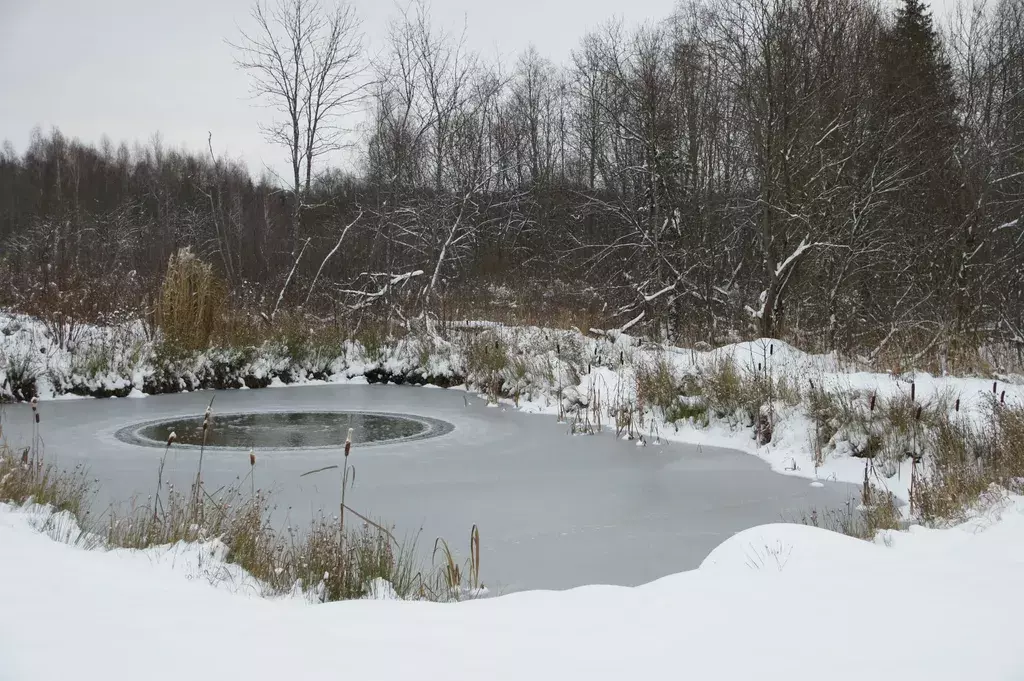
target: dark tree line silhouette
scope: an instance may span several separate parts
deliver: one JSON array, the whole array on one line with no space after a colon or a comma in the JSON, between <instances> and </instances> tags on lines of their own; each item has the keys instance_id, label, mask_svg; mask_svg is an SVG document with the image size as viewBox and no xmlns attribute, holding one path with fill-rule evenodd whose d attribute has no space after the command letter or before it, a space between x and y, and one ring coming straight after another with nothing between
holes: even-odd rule
<instances>
[{"instance_id":1,"label":"dark tree line silhouette","mask_svg":"<svg viewBox=\"0 0 1024 681\"><path fill-rule=\"evenodd\" d=\"M484 296L492 283L527 292L578 290L606 302L603 324L690 342L756 335L786 338L804 347L877 357L894 349L949 355L990 342L1024 343L1024 0L1002 0L960 8L941 34L922 0L904 0L894 13L866 0L693 0L681 3L671 18L631 29L613 22L584 37L566 65L555 65L529 47L512 65L489 62L469 49L464 38L433 25L425 5L414 3L390 22L385 48L371 59L363 53L351 7L328 8L302 0L283 0L274 11L261 7L263 23L239 45L241 66L256 72L276 32L307 31L308 54L281 53L281 64L310 64L284 92L286 119L266 128L286 148L295 172L286 183L254 178L242 164L164 148L157 139L142 147L88 146L55 132L36 134L20 156L8 144L0 156L0 232L6 303L20 306L79 305L99 316L146 304L172 253L187 245L218 269L239 305L253 312L300 306L312 314L375 310L405 318L429 318L455 297ZM355 175L321 167L320 156L341 143L331 116L356 101L365 108ZM336 101L317 94L317 82L338 87Z\"/></svg>"}]
</instances>

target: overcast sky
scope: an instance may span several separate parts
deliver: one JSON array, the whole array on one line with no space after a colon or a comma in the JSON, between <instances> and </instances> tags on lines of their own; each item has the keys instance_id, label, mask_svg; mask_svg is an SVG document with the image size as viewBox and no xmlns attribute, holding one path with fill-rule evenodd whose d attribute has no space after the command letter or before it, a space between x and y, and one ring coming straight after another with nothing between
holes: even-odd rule
<instances>
[{"instance_id":1,"label":"overcast sky","mask_svg":"<svg viewBox=\"0 0 1024 681\"><path fill-rule=\"evenodd\" d=\"M0 139L10 139L20 153L26 146L32 127L59 127L65 134L95 143L106 133L112 141L145 142L158 130L167 145L204 149L208 131L212 132L215 152L244 160L257 175L266 164L279 170L285 166L283 152L262 140L257 123L270 115L249 99L246 75L234 69L231 50L223 39L237 37L238 27L247 25L252 0L0 0ZM674 0L435 0L431 4L434 22L458 29L465 19L471 46L489 55L511 57L531 43L554 61L563 62L584 32L617 15L630 24L669 16ZM392 0L354 0L371 48L380 46L386 20L397 11Z\"/></svg>"}]
</instances>

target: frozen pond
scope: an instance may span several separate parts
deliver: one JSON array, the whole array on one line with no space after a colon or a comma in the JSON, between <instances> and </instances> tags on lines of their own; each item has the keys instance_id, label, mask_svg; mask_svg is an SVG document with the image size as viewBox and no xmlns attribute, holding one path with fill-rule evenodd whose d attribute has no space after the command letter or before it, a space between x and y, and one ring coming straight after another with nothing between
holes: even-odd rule
<instances>
[{"instance_id":1,"label":"frozen pond","mask_svg":"<svg viewBox=\"0 0 1024 681\"><path fill-rule=\"evenodd\" d=\"M794 519L811 509L839 508L858 492L853 486L831 483L816 489L807 480L775 474L758 458L730 450L674 444L639 448L608 433L598 436L572 436L553 418L490 407L463 392L429 388L355 385L218 391L213 413L359 411L407 415L425 422L435 419L455 427L437 436L361 447L357 439L350 458L358 473L346 502L360 512L395 524L398 537L419 534L420 551L428 556L435 537L442 535L461 556L467 555L471 525L480 525L483 581L495 591L567 587L595 583L634 585L697 566L710 550L734 532L759 524ZM162 448L126 442L116 436L122 429L202 414L213 393L203 392L132 399L51 401L39 404L46 459L67 466L84 461L100 484L97 513L112 501L153 494ZM336 508L340 492L337 470L299 477L303 473L342 461L339 448L257 450L256 485L275 489L276 523L304 524L315 510ZM202 475L208 488L230 485L249 470L248 448L206 450ZM180 447L171 449L164 477L185 488L194 476L198 450ZM6 407L3 430L11 445L29 441L31 417L27 404Z\"/></svg>"}]
</instances>

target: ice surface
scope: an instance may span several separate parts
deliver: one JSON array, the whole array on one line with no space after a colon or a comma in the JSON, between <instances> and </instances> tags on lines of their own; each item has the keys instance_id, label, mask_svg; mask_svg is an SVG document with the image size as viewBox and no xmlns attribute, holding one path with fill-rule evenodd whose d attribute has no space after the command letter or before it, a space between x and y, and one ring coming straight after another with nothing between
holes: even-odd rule
<instances>
[{"instance_id":1,"label":"ice surface","mask_svg":"<svg viewBox=\"0 0 1024 681\"><path fill-rule=\"evenodd\" d=\"M463 392L377 385L369 386L326 386L219 392L214 403L215 411L353 409L437 417L456 426L450 434L425 440L354 449L350 461L357 468L356 484L346 502L364 514L395 523L398 536L413 536L422 528L419 545L424 552L442 535L458 552L467 552L471 524L481 527L483 577L493 591L568 587L594 583L634 585L697 566L709 551L735 532L763 523L798 519L805 511L843 506L857 490L835 482L815 490L799 479L776 475L759 459L736 451L671 443L639 448L612 435L572 436L554 418L486 407L484 402ZM95 512L100 514L110 502L153 493L162 449L129 445L113 436L125 424L203 412L212 394L203 392L121 400L82 400L39 403L47 458L65 466L84 463L101 484ZM341 462L341 442L337 450L257 452L256 486L275 490L276 523L303 525L313 511L337 507L339 491L337 470L299 478L302 473ZM230 485L249 470L248 452L206 451L202 475L208 488ZM172 448L163 478L186 490L195 475L198 451ZM31 421L29 405L7 407L4 433L13 442L28 440Z\"/></svg>"}]
</instances>

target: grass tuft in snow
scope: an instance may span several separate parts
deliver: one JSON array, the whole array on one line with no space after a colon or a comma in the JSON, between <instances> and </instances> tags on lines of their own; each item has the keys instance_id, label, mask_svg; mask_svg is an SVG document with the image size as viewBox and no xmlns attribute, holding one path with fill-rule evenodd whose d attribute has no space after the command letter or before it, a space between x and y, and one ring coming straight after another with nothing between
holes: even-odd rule
<instances>
[{"instance_id":1,"label":"grass tuft in snow","mask_svg":"<svg viewBox=\"0 0 1024 681\"><path fill-rule=\"evenodd\" d=\"M983 420L976 421L956 415L943 419L930 433L925 445L930 455L923 464L912 491L912 499L915 511L922 520L934 524L965 518L984 498L994 485L1016 493L1024 493L1024 406L1004 404L993 397L987 405Z\"/></svg>"},{"instance_id":2,"label":"grass tuft in snow","mask_svg":"<svg viewBox=\"0 0 1024 681\"><path fill-rule=\"evenodd\" d=\"M0 501L18 505L33 504L47 505L58 511L66 511L78 517L84 517L94 486L83 466L77 466L69 471L61 470L53 465L34 459L29 448L16 452L4 443L0 448Z\"/></svg>"}]
</instances>

